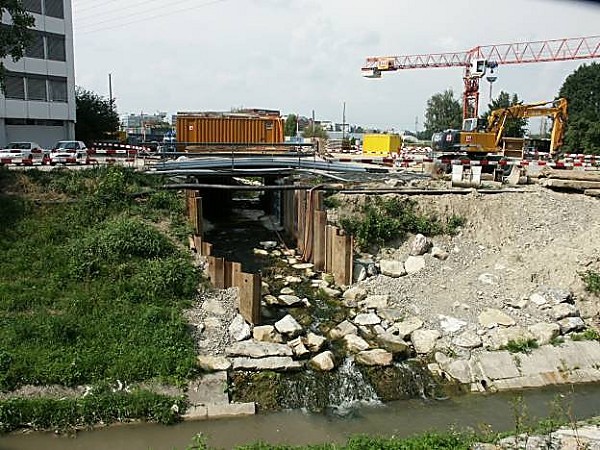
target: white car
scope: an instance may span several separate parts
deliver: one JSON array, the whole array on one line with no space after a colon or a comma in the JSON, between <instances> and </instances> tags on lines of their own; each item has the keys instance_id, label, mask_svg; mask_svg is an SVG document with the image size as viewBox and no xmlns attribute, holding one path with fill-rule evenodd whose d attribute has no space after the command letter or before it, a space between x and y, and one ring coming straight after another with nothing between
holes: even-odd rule
<instances>
[{"instance_id":1,"label":"white car","mask_svg":"<svg viewBox=\"0 0 600 450\"><path fill-rule=\"evenodd\" d=\"M5 149L0 150L0 158L16 158L25 159L42 158L46 153L47 155L47 150L43 149L40 145L34 142L12 142L7 145Z\"/></svg>"},{"instance_id":2,"label":"white car","mask_svg":"<svg viewBox=\"0 0 600 450\"><path fill-rule=\"evenodd\" d=\"M58 141L53 148L49 155L49 161L50 165L70 163L76 163L80 164L86 161L87 155L87 148L84 142L80 141Z\"/></svg>"}]
</instances>

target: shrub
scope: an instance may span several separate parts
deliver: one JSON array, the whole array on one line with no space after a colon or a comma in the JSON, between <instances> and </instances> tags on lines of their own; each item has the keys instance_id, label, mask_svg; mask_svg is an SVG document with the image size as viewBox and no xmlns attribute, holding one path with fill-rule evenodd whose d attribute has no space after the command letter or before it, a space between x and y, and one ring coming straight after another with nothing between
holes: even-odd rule
<instances>
[{"instance_id":1,"label":"shrub","mask_svg":"<svg viewBox=\"0 0 600 450\"><path fill-rule=\"evenodd\" d=\"M534 349L540 347L535 339L521 339L519 340L510 340L504 348L505 349L512 353L530 353Z\"/></svg>"},{"instance_id":2,"label":"shrub","mask_svg":"<svg viewBox=\"0 0 600 450\"><path fill-rule=\"evenodd\" d=\"M583 280L586 285L586 290L591 293L596 295L600 295L600 274L594 271L589 270L580 276Z\"/></svg>"}]
</instances>

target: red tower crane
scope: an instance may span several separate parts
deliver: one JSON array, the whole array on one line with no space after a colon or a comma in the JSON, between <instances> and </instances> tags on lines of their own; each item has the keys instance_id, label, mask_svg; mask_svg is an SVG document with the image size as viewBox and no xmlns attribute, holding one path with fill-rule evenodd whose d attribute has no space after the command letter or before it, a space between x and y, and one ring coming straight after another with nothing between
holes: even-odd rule
<instances>
[{"instance_id":1,"label":"red tower crane","mask_svg":"<svg viewBox=\"0 0 600 450\"><path fill-rule=\"evenodd\" d=\"M600 57L600 36L582 37L492 45L478 46L466 51L444 53L398 56L372 57L367 58L365 66L361 69L364 76L370 78L380 78L383 72L411 69L443 67L464 67L463 119L477 117L479 102L479 82L489 68L492 72L500 64L515 64L588 59Z\"/></svg>"}]
</instances>

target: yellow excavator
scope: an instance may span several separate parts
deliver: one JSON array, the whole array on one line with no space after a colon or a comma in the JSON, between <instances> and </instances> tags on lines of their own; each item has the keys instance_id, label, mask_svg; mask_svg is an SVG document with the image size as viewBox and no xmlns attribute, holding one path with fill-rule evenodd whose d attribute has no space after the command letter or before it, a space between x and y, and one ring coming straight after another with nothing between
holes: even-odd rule
<instances>
[{"instance_id":1,"label":"yellow excavator","mask_svg":"<svg viewBox=\"0 0 600 450\"><path fill-rule=\"evenodd\" d=\"M504 137L504 133L507 119L516 118L526 118L550 116L553 120L553 125L551 133L550 156L554 157L558 149L562 146L567 116L567 100L562 97L554 101L543 102L531 104L520 104L495 110L490 113L485 130L481 132L481 119L473 118L464 120L462 130L449 130L439 133L435 133L432 138L433 147L434 151L445 153L465 153L476 158L490 155L509 157L522 157L525 139L521 138L512 138Z\"/></svg>"}]
</instances>

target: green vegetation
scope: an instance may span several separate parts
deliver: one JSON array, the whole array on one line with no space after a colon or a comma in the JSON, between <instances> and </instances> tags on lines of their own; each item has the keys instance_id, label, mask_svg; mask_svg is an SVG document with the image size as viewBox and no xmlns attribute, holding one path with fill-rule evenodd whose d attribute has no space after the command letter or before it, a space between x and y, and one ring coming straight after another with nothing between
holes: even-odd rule
<instances>
[{"instance_id":1,"label":"green vegetation","mask_svg":"<svg viewBox=\"0 0 600 450\"><path fill-rule=\"evenodd\" d=\"M360 215L346 216L340 220L340 224L347 233L353 234L360 248L365 249L374 245L381 246L392 241L401 241L406 239L408 233L419 233L429 236L444 234L455 234L458 228L465 224L465 218L453 215L444 222L432 215L428 216L418 212L416 202L410 199L373 197L366 200Z\"/></svg>"},{"instance_id":2,"label":"green vegetation","mask_svg":"<svg viewBox=\"0 0 600 450\"><path fill-rule=\"evenodd\" d=\"M521 339L517 340L510 340L503 348L507 350L512 353L530 353L534 349L538 348L540 346L535 339Z\"/></svg>"},{"instance_id":3,"label":"green vegetation","mask_svg":"<svg viewBox=\"0 0 600 450\"><path fill-rule=\"evenodd\" d=\"M95 385L120 380L127 383L155 380L171 383L182 383L196 371L193 341L181 312L193 300L199 277L185 249L175 237L183 238L187 233L183 199L173 192L153 192L162 180L115 167L80 171L26 172L0 171L0 251L3 256L0 260L0 391L10 391L24 385ZM71 404L40 400L39 405L32 400L3 402L1 408L23 407L25 412L56 408L90 408L90 400L80 399ZM158 397L149 399L141 394L122 401L159 403ZM109 401L102 397L98 407L118 405L122 399L109 396ZM92 421L105 420L102 411Z\"/></svg>"},{"instance_id":4,"label":"green vegetation","mask_svg":"<svg viewBox=\"0 0 600 450\"><path fill-rule=\"evenodd\" d=\"M585 329L582 333L573 333L570 338L574 341L578 341L591 340L600 341L600 334L596 329L590 328Z\"/></svg>"},{"instance_id":5,"label":"green vegetation","mask_svg":"<svg viewBox=\"0 0 600 450\"><path fill-rule=\"evenodd\" d=\"M47 398L18 398L0 401L0 432L9 432L25 426L35 430L64 430L68 428L90 426L101 422L106 424L141 419L164 424L171 424L179 420L179 412L186 408L183 399L165 396L142 390L135 390L131 393L121 392L112 392L109 388L80 398L61 399Z\"/></svg>"},{"instance_id":6,"label":"green vegetation","mask_svg":"<svg viewBox=\"0 0 600 450\"><path fill-rule=\"evenodd\" d=\"M582 278L586 286L586 290L591 293L596 295L600 295L600 273L590 270L581 275Z\"/></svg>"}]
</instances>

